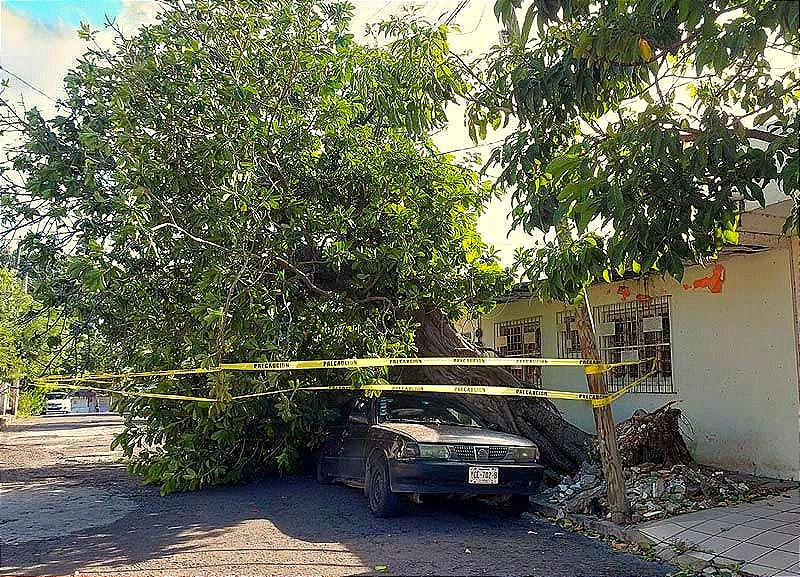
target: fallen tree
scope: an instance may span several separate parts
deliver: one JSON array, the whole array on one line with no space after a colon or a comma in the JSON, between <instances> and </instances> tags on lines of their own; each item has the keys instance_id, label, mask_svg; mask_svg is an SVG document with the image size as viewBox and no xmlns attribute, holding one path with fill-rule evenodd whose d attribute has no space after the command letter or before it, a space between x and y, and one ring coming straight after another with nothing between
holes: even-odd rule
<instances>
[{"instance_id":1,"label":"fallen tree","mask_svg":"<svg viewBox=\"0 0 800 577\"><path fill-rule=\"evenodd\" d=\"M546 399L534 398L478 396L469 395L459 398L479 412L484 419L505 431L522 435L536 442L540 450L542 463L556 473L571 474L578 470L583 462L587 460L592 437L563 418L555 405ZM426 366L422 367L404 367L395 371L394 375L400 383L424 383L490 385L517 387L524 386L508 371L500 367L476 366L457 367L445 366L439 367ZM418 313L416 319L420 326L416 333L415 340L420 356L481 356L486 354L473 343L464 340L444 315L438 309L429 309Z\"/></svg>"},{"instance_id":2,"label":"fallen tree","mask_svg":"<svg viewBox=\"0 0 800 577\"><path fill-rule=\"evenodd\" d=\"M216 0L194 3L167 1L156 22L128 38L119 33L111 50L94 44L65 79L65 96L53 118L0 101L0 128L14 136L9 159L0 166L0 214L10 241L20 230L31 271L59 270L61 290L49 291L66 309L84 311L81 324L101 333L88 357L111 359L110 370L213 366L225 361L482 354L459 337L447 320L489 309L513 280L475 230L478 217L493 194L490 184L434 146L428 134L446 124L445 106L469 89L447 46L447 30L414 19L394 20L376 30L381 42L357 43L349 32L352 6L326 0ZM168 492L234 482L268 471L292 471L314 450L333 415L333 394L298 392L263 399L217 404L129 397L116 400L116 408L125 415L125 429L116 439L134 472ZM204 374L119 384L155 392L217 397L315 385L358 385L377 378L395 378L384 370ZM494 423L537 440L547 463L558 472L573 472L585 457L588 436L564 421L548 401L514 401L474 397L469 401ZM504 369L442 369L412 376L430 382L475 382L518 385ZM54 289L41 273L32 290Z\"/></svg>"}]
</instances>

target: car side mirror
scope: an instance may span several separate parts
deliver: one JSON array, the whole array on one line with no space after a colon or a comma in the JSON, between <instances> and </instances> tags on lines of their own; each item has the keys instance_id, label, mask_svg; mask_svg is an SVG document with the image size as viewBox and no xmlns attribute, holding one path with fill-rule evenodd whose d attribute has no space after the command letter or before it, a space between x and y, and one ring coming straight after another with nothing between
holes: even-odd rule
<instances>
[{"instance_id":1,"label":"car side mirror","mask_svg":"<svg viewBox=\"0 0 800 577\"><path fill-rule=\"evenodd\" d=\"M351 424L355 424L368 425L369 421L367 415L359 414L351 415L350 414L349 421Z\"/></svg>"}]
</instances>

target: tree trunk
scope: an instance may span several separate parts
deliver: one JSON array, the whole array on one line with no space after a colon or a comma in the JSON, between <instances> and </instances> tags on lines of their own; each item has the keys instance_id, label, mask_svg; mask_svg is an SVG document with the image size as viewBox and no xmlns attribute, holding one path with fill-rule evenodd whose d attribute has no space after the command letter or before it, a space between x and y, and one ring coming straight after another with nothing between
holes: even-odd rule
<instances>
[{"instance_id":1,"label":"tree trunk","mask_svg":"<svg viewBox=\"0 0 800 577\"><path fill-rule=\"evenodd\" d=\"M616 523L627 523L630 517L630 510L626 495L623 475L611 405L592 407L597 431L598 445L607 488L607 495L612 521ZM575 316L578 331L582 358L600 359L597 347L594 327L591 318L587 291L584 290L584 305L576 307ZM608 390L606 385L604 373L586 374L590 393L607 394Z\"/></svg>"},{"instance_id":2,"label":"tree trunk","mask_svg":"<svg viewBox=\"0 0 800 577\"><path fill-rule=\"evenodd\" d=\"M591 435L566 421L555 406L547 399L474 395L458 395L459 400L467 404L488 422L507 432L518 434L530 439L538 445L541 456L541 463L557 474L574 474L588 457ZM417 367L404 366L391 369L392 380L404 383L465 384L491 386L525 387L504 367L468 366ZM486 352L481 350L473 343L467 342L437 308L418 312L416 319L421 325L415 336L419 356L483 356Z\"/></svg>"}]
</instances>

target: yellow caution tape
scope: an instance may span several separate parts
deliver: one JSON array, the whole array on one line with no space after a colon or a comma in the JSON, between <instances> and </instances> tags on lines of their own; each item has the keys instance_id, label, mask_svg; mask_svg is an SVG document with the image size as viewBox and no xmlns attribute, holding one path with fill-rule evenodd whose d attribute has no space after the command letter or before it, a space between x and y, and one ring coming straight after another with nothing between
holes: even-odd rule
<instances>
[{"instance_id":1,"label":"yellow caution tape","mask_svg":"<svg viewBox=\"0 0 800 577\"><path fill-rule=\"evenodd\" d=\"M486 357L416 357L414 358L372 358L328 359L297 361L284 361L233 363L224 363L219 366L224 370L251 371L274 371L357 368L408 366L583 366L586 372L592 374L603 372L615 367L630 364L637 364L641 361L626 361L618 363L603 364L593 360L583 359Z\"/></svg>"},{"instance_id":2,"label":"yellow caution tape","mask_svg":"<svg viewBox=\"0 0 800 577\"><path fill-rule=\"evenodd\" d=\"M159 376L173 377L192 374L215 373L226 371L269 371L356 368L395 366L455 366L472 365L495 366L583 366L586 374L599 374L620 366L637 365L646 361L625 361L614 363L600 363L584 359L516 358L485 357L425 357L421 358L366 358L222 364L211 368L119 373L102 373L82 375L54 375L41 378L35 382L36 386L75 389L88 389L127 396L179 400L210 402L224 402L223 399L113 389L82 385L76 383L108 383L118 379ZM361 387L347 386L314 386L275 390L235 396L228 400L235 401L302 391L356 390L379 393L383 391L447 393L456 394L473 394L495 396L510 396L589 401L594 407L608 406L618 398L637 387L657 372L655 357L653 360L653 369L642 377L611 394L586 393L566 391L515 387L429 384L401 385L387 383L366 385Z\"/></svg>"},{"instance_id":3,"label":"yellow caution tape","mask_svg":"<svg viewBox=\"0 0 800 577\"><path fill-rule=\"evenodd\" d=\"M176 400L195 401L199 401L216 403L221 401L220 399L190 396L138 391L130 391L90 386L73 385L60 383L34 383L36 386L44 388L64 388L72 390L90 390L124 396Z\"/></svg>"},{"instance_id":4,"label":"yellow caution tape","mask_svg":"<svg viewBox=\"0 0 800 577\"><path fill-rule=\"evenodd\" d=\"M205 368L179 369L157 371L137 372L107 373L95 373L80 375L50 375L37 379L38 382L77 382L114 380L128 378L141 378L158 376L171 377L183 376L193 374L200 374L217 373L223 370L219 367Z\"/></svg>"},{"instance_id":5,"label":"yellow caution tape","mask_svg":"<svg viewBox=\"0 0 800 577\"><path fill-rule=\"evenodd\" d=\"M654 356L652 359L644 359L647 360L652 360L652 367L650 371L643 376L618 390L613 393L606 395L600 399L591 401L593 406L606 406L611 404L620 397L636 388L658 372L657 364L657 360Z\"/></svg>"},{"instance_id":6,"label":"yellow caution tape","mask_svg":"<svg viewBox=\"0 0 800 577\"><path fill-rule=\"evenodd\" d=\"M218 373L225 371L274 371L365 368L403 366L578 366L583 366L585 374L599 374L620 366L639 364L643 361L624 361L613 363L599 363L593 360L583 359L485 357L421 357L419 358L373 358L327 359L299 361L282 361L235 363L224 363L214 367L139 372L97 373L78 375L51 375L39 378L38 382L71 382L75 383L105 381L133 378L160 377L172 378L185 375Z\"/></svg>"}]
</instances>

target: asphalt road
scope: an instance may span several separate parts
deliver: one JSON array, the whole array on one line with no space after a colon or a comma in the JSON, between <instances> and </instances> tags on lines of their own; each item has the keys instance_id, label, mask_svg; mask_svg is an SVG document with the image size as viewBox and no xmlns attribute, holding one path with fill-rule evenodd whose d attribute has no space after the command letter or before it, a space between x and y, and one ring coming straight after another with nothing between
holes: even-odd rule
<instances>
[{"instance_id":1,"label":"asphalt road","mask_svg":"<svg viewBox=\"0 0 800 577\"><path fill-rule=\"evenodd\" d=\"M44 417L15 423L0 434L0 535L2 539L0 574L215 575L440 575L661 576L675 569L667 565L650 563L531 516L511 520L484 506L441 503L405 506L401 518L383 520L370 517L362 492L347 487L317 485L309 475L266 479L253 484L161 497L154 488L142 486L115 462L119 455L108 450L110 439L121 423L115 416L83 415L64 417Z\"/></svg>"}]
</instances>

